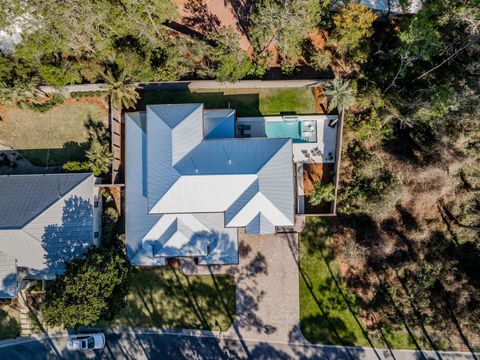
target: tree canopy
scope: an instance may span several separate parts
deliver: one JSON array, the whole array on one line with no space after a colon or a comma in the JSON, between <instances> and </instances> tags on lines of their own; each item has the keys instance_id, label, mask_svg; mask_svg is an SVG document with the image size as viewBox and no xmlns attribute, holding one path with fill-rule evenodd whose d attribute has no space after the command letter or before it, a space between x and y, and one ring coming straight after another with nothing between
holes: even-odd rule
<instances>
[{"instance_id":1,"label":"tree canopy","mask_svg":"<svg viewBox=\"0 0 480 360\"><path fill-rule=\"evenodd\" d=\"M129 287L129 283L132 273L132 269L125 258L124 254L114 248L93 248L83 258L75 260L66 265L66 272L48 284L45 300L42 306L42 313L45 320L51 326L64 326L68 328L76 328L80 326L94 327L100 320L111 320L115 315L124 306Z\"/></svg>"}]
</instances>

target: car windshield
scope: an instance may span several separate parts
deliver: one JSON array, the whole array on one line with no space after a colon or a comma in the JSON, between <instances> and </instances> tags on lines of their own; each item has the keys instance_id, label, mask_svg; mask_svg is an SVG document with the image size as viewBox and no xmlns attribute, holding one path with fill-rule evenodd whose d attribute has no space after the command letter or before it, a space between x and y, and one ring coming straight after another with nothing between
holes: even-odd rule
<instances>
[{"instance_id":1,"label":"car windshield","mask_svg":"<svg viewBox=\"0 0 480 360\"><path fill-rule=\"evenodd\" d=\"M94 348L95 344L94 338L93 337L89 337L87 341L88 343L88 348L90 349Z\"/></svg>"}]
</instances>

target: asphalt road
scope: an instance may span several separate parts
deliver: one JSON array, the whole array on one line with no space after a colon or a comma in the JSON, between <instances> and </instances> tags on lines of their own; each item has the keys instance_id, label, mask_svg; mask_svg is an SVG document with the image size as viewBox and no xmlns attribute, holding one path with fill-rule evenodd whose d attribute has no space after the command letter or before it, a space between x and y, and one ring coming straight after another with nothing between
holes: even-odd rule
<instances>
[{"instance_id":1,"label":"asphalt road","mask_svg":"<svg viewBox=\"0 0 480 360\"><path fill-rule=\"evenodd\" d=\"M99 351L73 352L66 350L64 337L50 340L35 340L0 348L0 359L14 360L19 359L120 359L209 359L290 359L294 358L311 359L358 359L362 351L351 350L351 357L345 350L336 348L325 350L309 348L302 346L293 346L285 344L270 344L258 342L223 339L219 340L211 337L201 337L158 334L107 334L107 344L105 348Z\"/></svg>"},{"instance_id":2,"label":"asphalt road","mask_svg":"<svg viewBox=\"0 0 480 360\"><path fill-rule=\"evenodd\" d=\"M258 359L262 360L273 359L300 359L304 360L323 359L329 360L338 359L350 360L355 359L393 359L397 360L416 359L450 359L461 360L476 359L472 354L464 353L447 353L419 352L399 350L394 351L384 350L375 350L367 348L352 348L328 346L311 346L224 339L219 340L212 337L199 337L182 335L160 334L156 333L146 334L122 333L124 334L106 334L107 344L105 348L99 351L71 352L65 349L66 339L62 337L44 340L34 340L0 347L0 360L33 359L156 359L187 359L191 360L216 359Z\"/></svg>"}]
</instances>

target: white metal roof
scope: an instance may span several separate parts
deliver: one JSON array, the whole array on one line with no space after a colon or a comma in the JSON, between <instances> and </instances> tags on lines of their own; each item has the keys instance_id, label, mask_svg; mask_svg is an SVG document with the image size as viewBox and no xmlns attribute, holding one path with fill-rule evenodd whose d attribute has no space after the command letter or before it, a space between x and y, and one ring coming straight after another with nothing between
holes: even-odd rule
<instances>
[{"instance_id":1,"label":"white metal roof","mask_svg":"<svg viewBox=\"0 0 480 360\"><path fill-rule=\"evenodd\" d=\"M151 262L150 250L142 247L143 242L151 243L153 256L201 256L204 262L214 261L230 263L237 260L237 255L224 252L237 250L237 236L235 228L249 225L258 217L258 226L249 226L250 230L256 229L260 232L273 232L276 226L293 225L294 211L292 145L290 139L220 139L204 140L203 104L187 104L183 105L161 105L147 106L146 113L128 113L125 118L126 126L126 219L127 253L134 263ZM217 124L222 124L221 120L214 121L212 132ZM230 111L226 111L227 116L232 116Z\"/></svg>"}]
</instances>

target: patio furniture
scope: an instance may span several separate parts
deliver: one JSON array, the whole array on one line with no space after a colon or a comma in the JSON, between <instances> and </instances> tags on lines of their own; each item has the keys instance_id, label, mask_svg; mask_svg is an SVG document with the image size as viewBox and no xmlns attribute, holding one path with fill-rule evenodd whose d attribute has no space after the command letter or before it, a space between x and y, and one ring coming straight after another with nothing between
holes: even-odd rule
<instances>
[{"instance_id":1,"label":"patio furniture","mask_svg":"<svg viewBox=\"0 0 480 360\"><path fill-rule=\"evenodd\" d=\"M336 125L338 121L338 117L337 119L331 119L328 124L329 127L334 128L335 128Z\"/></svg>"}]
</instances>

